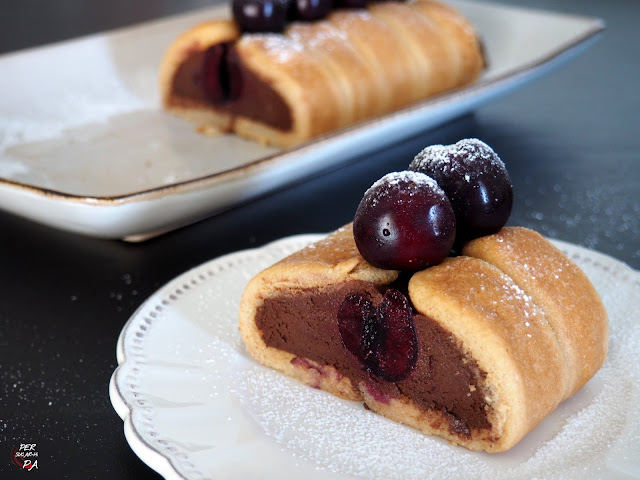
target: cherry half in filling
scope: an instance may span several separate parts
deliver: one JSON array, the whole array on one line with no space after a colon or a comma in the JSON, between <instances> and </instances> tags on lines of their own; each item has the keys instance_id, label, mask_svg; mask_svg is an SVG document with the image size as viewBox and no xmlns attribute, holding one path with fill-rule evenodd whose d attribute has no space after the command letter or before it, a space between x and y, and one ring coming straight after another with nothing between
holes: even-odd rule
<instances>
[{"instance_id":1,"label":"cherry half in filling","mask_svg":"<svg viewBox=\"0 0 640 480\"><path fill-rule=\"evenodd\" d=\"M236 56L231 54L229 44L223 43L212 46L205 51L202 64L201 79L201 85L205 95L210 102L217 103L235 99L240 97L242 90L242 74Z\"/></svg>"},{"instance_id":2,"label":"cherry half in filling","mask_svg":"<svg viewBox=\"0 0 640 480\"><path fill-rule=\"evenodd\" d=\"M244 65L234 43L227 42L214 45L206 49L191 52L178 69L173 79L173 89L176 95L171 101L178 106L187 105L191 108L194 104L201 108L209 108L228 113L233 117L242 116L268 125L282 131L289 131L293 124L292 112L282 97L269 83Z\"/></svg>"},{"instance_id":3,"label":"cherry half in filling","mask_svg":"<svg viewBox=\"0 0 640 480\"><path fill-rule=\"evenodd\" d=\"M405 379L415 367L418 356L418 345L411 307L407 298L397 290L390 288L385 293L379 305L375 308L369 297L363 294L351 294L344 299L338 311L337 318L340 335L343 345L358 358L364 367L372 374L386 381L393 382Z\"/></svg>"}]
</instances>

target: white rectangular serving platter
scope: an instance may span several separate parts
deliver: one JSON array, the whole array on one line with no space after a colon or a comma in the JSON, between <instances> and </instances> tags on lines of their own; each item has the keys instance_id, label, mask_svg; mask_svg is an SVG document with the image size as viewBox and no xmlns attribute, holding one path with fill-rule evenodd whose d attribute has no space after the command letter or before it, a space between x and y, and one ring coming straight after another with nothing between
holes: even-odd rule
<instances>
[{"instance_id":1,"label":"white rectangular serving platter","mask_svg":"<svg viewBox=\"0 0 640 480\"><path fill-rule=\"evenodd\" d=\"M200 21L229 15L227 4L137 26L0 56L0 148L0 209L56 228L101 238L139 240L200 220L237 204L335 167L356 156L393 144L472 110L550 71L589 46L605 26L599 19L509 7L495 4L452 1L475 25L482 38L490 66L476 84L426 101L409 108L332 134L291 149L281 150L270 148L229 135L214 137L198 134L193 124L163 112L159 99L157 73L163 53L176 36Z\"/></svg>"}]
</instances>

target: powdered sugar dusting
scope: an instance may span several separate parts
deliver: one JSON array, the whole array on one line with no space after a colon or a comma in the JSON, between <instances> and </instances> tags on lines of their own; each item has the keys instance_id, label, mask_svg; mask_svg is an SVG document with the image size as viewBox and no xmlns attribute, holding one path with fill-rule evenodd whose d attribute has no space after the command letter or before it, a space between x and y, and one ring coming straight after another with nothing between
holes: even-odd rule
<instances>
[{"instance_id":1,"label":"powdered sugar dusting","mask_svg":"<svg viewBox=\"0 0 640 480\"><path fill-rule=\"evenodd\" d=\"M287 64L293 58L299 56L300 52L304 51L304 47L302 43L292 38L280 34L262 33L243 35L240 43L247 43L254 42L260 44L268 56L274 61L281 64Z\"/></svg>"},{"instance_id":2,"label":"powdered sugar dusting","mask_svg":"<svg viewBox=\"0 0 640 480\"><path fill-rule=\"evenodd\" d=\"M373 183L373 184L365 193L363 198L372 205L377 204L382 198L387 196L395 189L400 187L411 195L424 187L432 190L443 197L447 196L439 186L436 181L427 175L419 172L407 170L409 171L392 172L385 175Z\"/></svg>"},{"instance_id":3,"label":"powdered sugar dusting","mask_svg":"<svg viewBox=\"0 0 640 480\"><path fill-rule=\"evenodd\" d=\"M258 43L269 57L278 63L285 64L295 57L299 58L300 53L306 51L315 51L331 50L337 42L343 46L346 38L345 33L333 27L328 23L312 24L301 22L295 22L283 34L267 33L257 33L245 34L239 42L244 43Z\"/></svg>"},{"instance_id":4,"label":"powdered sugar dusting","mask_svg":"<svg viewBox=\"0 0 640 480\"><path fill-rule=\"evenodd\" d=\"M440 478L443 472L457 472L461 463L471 472L482 465L476 455L459 448L450 446L442 440L425 436L414 430L391 422L380 416L364 409L360 403L342 400L324 392L310 388L256 365L238 385L238 393L251 411L258 413L257 420L271 437L298 455L313 461L329 472L338 472L363 478L381 479L398 478L414 479L419 471L420 478ZM425 476L432 459L439 458L440 469ZM264 385L270 385L271 395L264 395Z\"/></svg>"},{"instance_id":5,"label":"powdered sugar dusting","mask_svg":"<svg viewBox=\"0 0 640 480\"><path fill-rule=\"evenodd\" d=\"M461 140L452 145L432 145L425 148L414 158L409 167L412 170L425 171L429 172L435 170L441 171L444 175L448 175L452 172L459 171L475 173L464 173L463 178L468 182L472 181L475 176L485 173L480 167L481 164L487 170L499 171L506 175L506 168L503 162L490 146L478 139L470 138ZM477 158L482 158L485 162L478 162Z\"/></svg>"},{"instance_id":6,"label":"powdered sugar dusting","mask_svg":"<svg viewBox=\"0 0 640 480\"><path fill-rule=\"evenodd\" d=\"M347 38L346 33L334 27L329 22L316 22L312 23L296 22L285 31L287 36L311 49L320 51L324 49L329 52L335 48L336 44L340 45L343 49L346 44Z\"/></svg>"},{"instance_id":7,"label":"powdered sugar dusting","mask_svg":"<svg viewBox=\"0 0 640 480\"><path fill-rule=\"evenodd\" d=\"M627 186L638 179L628 178L620 182L608 176L608 172L603 169L603 178L588 188L574 188L575 185L583 185L583 181L570 171L566 173L553 185L547 184L534 176L528 176L523 180L529 185L534 183L538 186L530 191L534 192L521 200L529 213L524 224L547 236L556 237L562 232L563 237L579 241L581 245L594 250L606 251L615 256L620 252L627 250L632 253L630 259L637 265L640 260L640 242L636 242L640 235L640 207L632 196L627 195ZM550 213L544 214L538 209L541 203L553 206L547 209Z\"/></svg>"}]
</instances>

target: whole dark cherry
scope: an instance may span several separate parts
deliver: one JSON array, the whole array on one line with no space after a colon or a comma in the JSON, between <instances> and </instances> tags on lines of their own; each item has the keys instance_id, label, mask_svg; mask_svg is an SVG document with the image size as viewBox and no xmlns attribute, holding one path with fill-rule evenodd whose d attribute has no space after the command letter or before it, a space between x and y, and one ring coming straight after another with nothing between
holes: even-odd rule
<instances>
[{"instance_id":1,"label":"whole dark cherry","mask_svg":"<svg viewBox=\"0 0 640 480\"><path fill-rule=\"evenodd\" d=\"M333 0L292 0L292 9L291 16L293 20L310 21L318 20L327 17L333 6Z\"/></svg>"},{"instance_id":2,"label":"whole dark cherry","mask_svg":"<svg viewBox=\"0 0 640 480\"><path fill-rule=\"evenodd\" d=\"M497 232L506 224L511 213L513 201L513 191L511 182L504 164L497 154L485 143L477 139L464 139L452 145L434 145L426 148L416 156L408 168L423 173L433 178L446 193L455 212L457 233L456 245L460 245L468 240Z\"/></svg>"},{"instance_id":3,"label":"whole dark cherry","mask_svg":"<svg viewBox=\"0 0 640 480\"><path fill-rule=\"evenodd\" d=\"M336 6L340 8L351 9L356 9L365 8L369 4L371 0L336 0Z\"/></svg>"},{"instance_id":4,"label":"whole dark cherry","mask_svg":"<svg viewBox=\"0 0 640 480\"><path fill-rule=\"evenodd\" d=\"M286 26L288 19L288 13L290 9L290 0L233 0L232 5L232 11L234 19L242 31L247 32L281 32Z\"/></svg>"},{"instance_id":5,"label":"whole dark cherry","mask_svg":"<svg viewBox=\"0 0 640 480\"><path fill-rule=\"evenodd\" d=\"M454 211L444 192L433 179L422 173L413 171L388 173L371 186L366 192L355 213L353 224L354 239L361 254L369 263L380 268L395 270L420 270L440 263L449 255L456 235L456 227Z\"/></svg>"}]
</instances>

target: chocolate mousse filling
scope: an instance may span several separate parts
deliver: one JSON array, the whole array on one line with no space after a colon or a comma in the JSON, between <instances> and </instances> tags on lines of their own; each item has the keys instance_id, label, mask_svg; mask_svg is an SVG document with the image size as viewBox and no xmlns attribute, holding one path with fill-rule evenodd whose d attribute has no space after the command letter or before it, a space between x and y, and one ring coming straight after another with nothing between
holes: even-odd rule
<instances>
[{"instance_id":1,"label":"chocolate mousse filling","mask_svg":"<svg viewBox=\"0 0 640 480\"><path fill-rule=\"evenodd\" d=\"M348 295L356 293L369 295L376 304L381 301L383 293L367 282L352 281L317 289L302 291L294 295L282 295L266 299L256 313L256 324L266 345L279 349L324 365L333 365L340 374L350 379L354 385L363 382L376 399L383 401L402 395L406 396L423 409L441 411L449 421L449 431L464 438L471 438L471 430L490 429L490 424L487 418L488 408L483 387L486 374L480 370L476 362L466 357L453 336L432 319L419 314L414 314L414 322L419 346L417 363L407 378L396 382L388 382L376 377L367 371L356 357L345 348L341 341L336 317L341 304Z\"/></svg>"},{"instance_id":2,"label":"chocolate mousse filling","mask_svg":"<svg viewBox=\"0 0 640 480\"><path fill-rule=\"evenodd\" d=\"M267 82L260 78L243 64L235 46L231 43L221 43L204 50L194 50L178 68L173 79L172 90L176 93L172 101L177 106L183 105L189 107L198 106L228 113L233 117L245 117L283 131L291 130L293 123L291 111L285 101Z\"/></svg>"}]
</instances>

